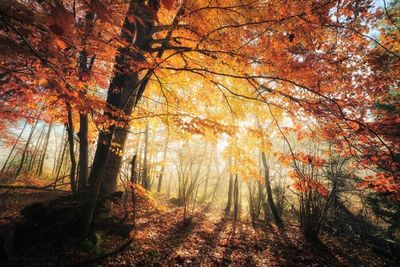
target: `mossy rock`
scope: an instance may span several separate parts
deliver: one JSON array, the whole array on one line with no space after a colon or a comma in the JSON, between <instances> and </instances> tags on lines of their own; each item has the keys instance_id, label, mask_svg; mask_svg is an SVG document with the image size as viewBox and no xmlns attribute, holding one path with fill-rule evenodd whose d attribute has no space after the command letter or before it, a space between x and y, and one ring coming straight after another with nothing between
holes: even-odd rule
<instances>
[{"instance_id":1,"label":"mossy rock","mask_svg":"<svg viewBox=\"0 0 400 267\"><path fill-rule=\"evenodd\" d=\"M97 255L101 255L105 253L105 252L102 248L98 247L91 241L87 239L87 240L82 241L79 245L80 249L86 252L91 253Z\"/></svg>"},{"instance_id":2,"label":"mossy rock","mask_svg":"<svg viewBox=\"0 0 400 267\"><path fill-rule=\"evenodd\" d=\"M100 231L95 231L89 236L89 240L97 247L99 247L101 245L102 239L102 232Z\"/></svg>"}]
</instances>

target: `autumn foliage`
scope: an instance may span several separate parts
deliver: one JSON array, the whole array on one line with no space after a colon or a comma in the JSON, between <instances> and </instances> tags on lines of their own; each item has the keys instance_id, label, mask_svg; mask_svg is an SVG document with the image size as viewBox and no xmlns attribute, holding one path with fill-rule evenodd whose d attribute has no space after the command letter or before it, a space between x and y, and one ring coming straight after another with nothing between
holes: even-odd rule
<instances>
[{"instance_id":1,"label":"autumn foliage","mask_svg":"<svg viewBox=\"0 0 400 267\"><path fill-rule=\"evenodd\" d=\"M11 150L1 173L31 176L41 145L47 149L51 128L45 143L45 124L65 126L66 136L49 143L59 154L60 164L54 162L53 173L69 168L70 190L93 193L92 213L98 195L111 193L121 186L120 177L129 181L133 155L138 156L137 177L142 177L142 186L127 181L126 190L139 190L142 195L159 181L172 180L180 175L189 181L176 183L193 183L193 194L186 198L195 206L205 184L201 203L218 195L218 186L226 183L232 198L236 179L248 185L249 192L259 190L260 198L277 194L284 210L286 189L297 199L290 204L299 208L300 225L316 237L330 215L329 211L350 191L361 198L371 195L389 203L400 201L400 5L397 1L349 0L254 1L250 0L152 0L122 1L100 0L0 0L0 136L5 147ZM251 201L257 202L259 214L268 212L267 202L250 196ZM215 191L207 190L208 177L215 180ZM46 152L40 154L42 170ZM32 134L22 133L30 125ZM20 143L28 139L25 149ZM26 123L18 138L20 126Z\"/></svg>"}]
</instances>

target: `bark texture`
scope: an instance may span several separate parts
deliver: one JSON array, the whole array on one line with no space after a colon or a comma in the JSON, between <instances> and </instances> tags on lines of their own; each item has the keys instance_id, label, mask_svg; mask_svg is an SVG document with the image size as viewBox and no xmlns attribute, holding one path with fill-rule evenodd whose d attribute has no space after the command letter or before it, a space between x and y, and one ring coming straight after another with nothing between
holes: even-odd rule
<instances>
[{"instance_id":1,"label":"bark texture","mask_svg":"<svg viewBox=\"0 0 400 267\"><path fill-rule=\"evenodd\" d=\"M129 126L129 118L142 93L147 80L140 80L138 71L145 60L143 53L149 50L152 37L152 33L154 22L154 14L150 14L149 7L142 1L131 1L126 18L123 25L120 38L128 44L132 44L118 49L114 67L113 76L109 86L107 100L108 110L106 110L104 115L110 118L117 123L105 130L100 131L93 163L89 178L89 182L93 189L97 178L101 180L100 189L100 193L105 194L109 194L116 191L117 178L122 162L122 152L127 136L127 130ZM122 116L118 116L112 111L122 111ZM135 18L136 22L131 19Z\"/></svg>"},{"instance_id":2,"label":"bark texture","mask_svg":"<svg viewBox=\"0 0 400 267\"><path fill-rule=\"evenodd\" d=\"M283 226L283 222L279 215L279 214L276 208L275 204L273 200L273 196L270 182L270 178L269 167L267 162L266 157L264 152L261 152L262 163L263 163L265 174L265 186L267 191L267 195L269 207L273 216L275 223L279 226Z\"/></svg>"}]
</instances>

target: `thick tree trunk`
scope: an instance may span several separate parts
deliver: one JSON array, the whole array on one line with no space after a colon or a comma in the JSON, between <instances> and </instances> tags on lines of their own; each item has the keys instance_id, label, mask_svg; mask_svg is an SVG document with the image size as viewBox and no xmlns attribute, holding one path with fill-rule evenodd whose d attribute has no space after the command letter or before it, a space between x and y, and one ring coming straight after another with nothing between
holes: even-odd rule
<instances>
[{"instance_id":1,"label":"thick tree trunk","mask_svg":"<svg viewBox=\"0 0 400 267\"><path fill-rule=\"evenodd\" d=\"M273 200L273 196L271 187L270 180L269 167L264 152L261 152L262 163L263 163L265 174L265 186L267 191L268 203L275 222L278 226L283 226L283 222L279 215Z\"/></svg>"},{"instance_id":2,"label":"thick tree trunk","mask_svg":"<svg viewBox=\"0 0 400 267\"><path fill-rule=\"evenodd\" d=\"M99 190L102 194L107 194L116 191L117 182L117 178L122 161L122 157L121 153L126 140L129 118L143 91L148 78L147 76L140 82L138 70L141 64L145 63L145 58L141 51L145 51L149 49L152 38L152 33L154 22L154 14L150 14L149 9L150 7L145 5L144 1L131 1L128 10L120 36L121 40L130 45L118 49L114 67L114 74L109 87L107 99L108 108L114 111L122 110L126 117L116 116L114 112L105 111L105 116L109 117L110 119L124 123L124 127L112 125L109 129L100 131L92 167L89 177L89 181L95 196ZM118 153L108 152L111 146L115 147L114 151L119 150ZM99 186L97 190L96 179L99 179ZM102 203L105 208L109 209L110 206ZM136 48L130 48L133 43Z\"/></svg>"},{"instance_id":3,"label":"thick tree trunk","mask_svg":"<svg viewBox=\"0 0 400 267\"><path fill-rule=\"evenodd\" d=\"M85 191L87 186L88 180L88 132L89 128L88 119L88 115L85 111L80 114L80 127L78 135L79 139L79 159L78 164L79 174L78 187L78 191ZM85 49L80 52L79 63L79 80L84 81L90 76L93 65L95 60L95 56L92 56L89 62L87 53ZM94 15L90 14L89 16L86 16L86 35L87 37L93 28L93 23ZM86 38L83 37L82 44L86 45ZM87 94L86 86L83 94Z\"/></svg>"}]
</instances>

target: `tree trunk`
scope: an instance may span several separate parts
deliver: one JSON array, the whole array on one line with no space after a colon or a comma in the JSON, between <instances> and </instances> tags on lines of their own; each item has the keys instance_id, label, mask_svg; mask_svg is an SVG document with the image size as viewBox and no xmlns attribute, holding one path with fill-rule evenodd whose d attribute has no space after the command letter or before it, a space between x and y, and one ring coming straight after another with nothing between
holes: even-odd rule
<instances>
[{"instance_id":1,"label":"tree trunk","mask_svg":"<svg viewBox=\"0 0 400 267\"><path fill-rule=\"evenodd\" d=\"M203 194L201 200L201 202L205 202L207 198L207 193L209 178L211 170L212 164L212 160L214 149L214 147L212 147L210 151L210 153L209 164L208 164L206 173L204 189Z\"/></svg>"},{"instance_id":2,"label":"tree trunk","mask_svg":"<svg viewBox=\"0 0 400 267\"><path fill-rule=\"evenodd\" d=\"M252 223L254 224L257 220L259 218L256 218L255 206L254 192L253 184L250 182L248 182L248 194L249 210L250 218Z\"/></svg>"},{"instance_id":3,"label":"tree trunk","mask_svg":"<svg viewBox=\"0 0 400 267\"><path fill-rule=\"evenodd\" d=\"M78 164L79 174L78 187L78 191L85 191L87 186L88 180L88 132L89 128L88 119L88 115L85 111L80 114L80 127L78 135L79 139L79 159ZM93 65L95 60L95 56L92 56L89 62L87 53L85 49L80 52L79 63L79 80L84 81L90 76ZM94 14L87 15L85 20L86 26L86 32L85 37L89 35L93 28L94 24L93 22L94 18ZM86 38L83 38L82 43L84 45L86 45ZM84 94L87 94L87 89L85 86Z\"/></svg>"},{"instance_id":4,"label":"tree trunk","mask_svg":"<svg viewBox=\"0 0 400 267\"><path fill-rule=\"evenodd\" d=\"M62 156L64 144L65 136L65 132L66 132L64 128L66 126L63 126L62 134L59 145L57 145L57 136L55 140L56 142L56 146L54 156L53 169L52 174L56 174L57 173L59 168L58 167L60 163L60 160Z\"/></svg>"},{"instance_id":5,"label":"tree trunk","mask_svg":"<svg viewBox=\"0 0 400 267\"><path fill-rule=\"evenodd\" d=\"M148 124L146 124L145 133L145 137L144 146L145 144L144 150L143 169L143 173L142 184L145 189L150 190L150 186L148 172L148 161L147 163L148 155L148 144L149 128Z\"/></svg>"},{"instance_id":6,"label":"tree trunk","mask_svg":"<svg viewBox=\"0 0 400 267\"><path fill-rule=\"evenodd\" d=\"M71 107L69 103L66 104L67 108L67 116L68 120L67 127L68 138L69 148L70 159L71 163L70 168L70 182L71 190L74 194L76 191L76 182L75 177L76 167L76 163L74 147L74 130L73 125L72 112Z\"/></svg>"},{"instance_id":7,"label":"tree trunk","mask_svg":"<svg viewBox=\"0 0 400 267\"><path fill-rule=\"evenodd\" d=\"M28 166L24 169L28 172L32 170L36 161L36 157L39 151L40 146L41 146L43 134L46 127L44 124L43 127L39 134L39 136L36 142L36 144L34 148L33 152L30 157Z\"/></svg>"},{"instance_id":8,"label":"tree trunk","mask_svg":"<svg viewBox=\"0 0 400 267\"><path fill-rule=\"evenodd\" d=\"M223 172L220 171L219 168L218 156L216 146L215 149L215 173L218 173L217 179L212 195L210 203L212 205L214 202L215 196L220 183L221 175L222 177Z\"/></svg>"},{"instance_id":9,"label":"tree trunk","mask_svg":"<svg viewBox=\"0 0 400 267\"><path fill-rule=\"evenodd\" d=\"M22 153L22 156L20 161L19 166L16 172L15 177L18 177L20 174L24 165L25 160L26 158L26 154L30 144L31 140L33 136L33 134L38 123L39 119L37 118L33 126L32 127L27 140L26 144Z\"/></svg>"},{"instance_id":10,"label":"tree trunk","mask_svg":"<svg viewBox=\"0 0 400 267\"><path fill-rule=\"evenodd\" d=\"M142 184L142 175L143 177L142 168L142 162L144 147L144 145L140 142L141 144L138 155L140 155L139 159L137 161L137 167L136 165L137 173L137 182L138 184Z\"/></svg>"},{"instance_id":11,"label":"tree trunk","mask_svg":"<svg viewBox=\"0 0 400 267\"><path fill-rule=\"evenodd\" d=\"M172 179L173 178L169 177L167 189L167 197L169 200L171 193L171 185Z\"/></svg>"},{"instance_id":12,"label":"tree trunk","mask_svg":"<svg viewBox=\"0 0 400 267\"><path fill-rule=\"evenodd\" d=\"M278 226L283 226L283 222L279 215L273 200L273 196L271 187L270 180L269 167L264 152L261 152L262 163L263 163L265 174L265 186L267 191L268 203L275 222Z\"/></svg>"},{"instance_id":13,"label":"tree trunk","mask_svg":"<svg viewBox=\"0 0 400 267\"><path fill-rule=\"evenodd\" d=\"M66 155L66 150L68 143L67 139L62 145L63 145L62 148L60 148L59 162L58 163L56 174L56 179L57 181L60 176L64 161L65 153Z\"/></svg>"},{"instance_id":14,"label":"tree trunk","mask_svg":"<svg viewBox=\"0 0 400 267\"><path fill-rule=\"evenodd\" d=\"M1 173L3 173L6 167L9 162L12 155L21 137L26 127L28 122L26 120L24 124L24 125L20 133L15 141L11 150L8 156L5 161L3 166L1 170Z\"/></svg>"},{"instance_id":15,"label":"tree trunk","mask_svg":"<svg viewBox=\"0 0 400 267\"><path fill-rule=\"evenodd\" d=\"M239 218L239 189L238 180L238 176L236 173L235 177L233 189L234 208L234 219L236 222Z\"/></svg>"},{"instance_id":16,"label":"tree trunk","mask_svg":"<svg viewBox=\"0 0 400 267\"><path fill-rule=\"evenodd\" d=\"M39 161L38 172L38 176L42 176L43 172L43 168L46 154L49 141L51 131L52 127L52 123L50 123L49 126L46 136L44 145L42 153Z\"/></svg>"},{"instance_id":17,"label":"tree trunk","mask_svg":"<svg viewBox=\"0 0 400 267\"><path fill-rule=\"evenodd\" d=\"M81 113L80 116L80 127L78 136L79 138L79 174L78 187L78 191L84 191L86 190L88 175L88 117L87 113Z\"/></svg>"},{"instance_id":18,"label":"tree trunk","mask_svg":"<svg viewBox=\"0 0 400 267\"><path fill-rule=\"evenodd\" d=\"M169 129L167 135L167 136L163 153L163 159L162 166L160 172L158 184L157 189L158 194L161 190L162 184L165 168L167 155L169 140Z\"/></svg>"},{"instance_id":19,"label":"tree trunk","mask_svg":"<svg viewBox=\"0 0 400 267\"><path fill-rule=\"evenodd\" d=\"M131 184L131 192L132 210L132 222L134 227L136 227L136 198L135 187L137 183L137 177L135 167L136 167L136 163L137 155L135 154L132 159L131 164L131 174L130 178Z\"/></svg>"},{"instance_id":20,"label":"tree trunk","mask_svg":"<svg viewBox=\"0 0 400 267\"><path fill-rule=\"evenodd\" d=\"M229 171L229 182L228 193L228 197L227 204L225 210L225 214L230 214L232 205L233 186L233 176ZM229 168L231 168L232 160L232 158L230 158L229 161Z\"/></svg>"},{"instance_id":21,"label":"tree trunk","mask_svg":"<svg viewBox=\"0 0 400 267\"><path fill-rule=\"evenodd\" d=\"M149 77L145 76L140 82L138 70L141 64L145 63L145 58L142 53L150 47L154 22L155 14L149 11L150 7L145 5L144 1L130 1L129 7L127 13L121 32L121 40L129 45L118 49L113 72L114 74L111 80L108 92L107 103L109 110L104 111L106 116L115 121L124 122L124 127L113 125L106 130L101 130L99 134L94 160L89 177L89 180L95 199L99 191L103 194L108 194L116 191L117 179L122 160L122 153L109 153L110 146L115 144L118 149L123 149L126 140L129 118L135 105L139 101ZM115 115L113 111L122 110L125 116L124 118ZM111 206L107 203L99 203L99 205L109 210ZM135 49L130 48L134 43Z\"/></svg>"}]
</instances>

